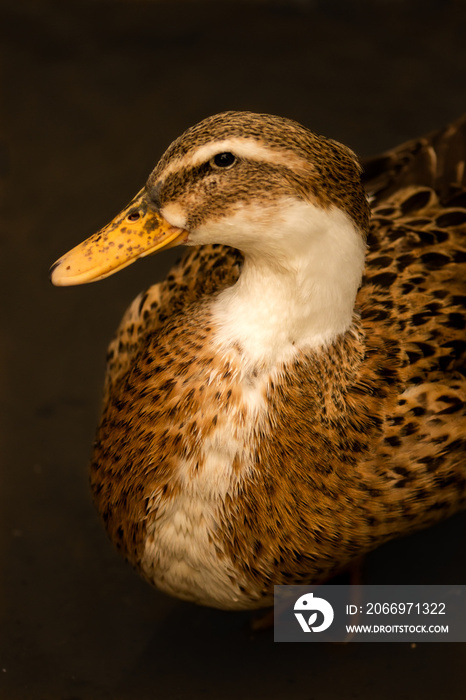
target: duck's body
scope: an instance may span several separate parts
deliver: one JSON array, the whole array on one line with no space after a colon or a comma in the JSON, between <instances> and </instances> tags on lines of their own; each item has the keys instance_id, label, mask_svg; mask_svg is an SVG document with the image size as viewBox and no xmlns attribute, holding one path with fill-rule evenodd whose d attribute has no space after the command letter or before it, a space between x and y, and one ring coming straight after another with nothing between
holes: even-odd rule
<instances>
[{"instance_id":1,"label":"duck's body","mask_svg":"<svg viewBox=\"0 0 466 700\"><path fill-rule=\"evenodd\" d=\"M401 188L395 182L406 176L406 167L387 176L374 178L378 206L373 211L363 282L359 289L364 260L367 210L356 162L348 151L283 119L232 112L201 123L172 145L149 180L145 195L170 224L169 235L196 246L163 282L152 287L132 303L110 348L103 412L90 473L95 499L112 539L151 582L167 592L202 604L234 609L259 607L271 604L274 584L320 582L384 540L429 525L465 506L466 501L464 336L465 275L462 269L466 224L464 173L456 168L452 187L426 187L422 180ZM125 236L136 211L148 215L139 198L114 224ZM84 251L93 271L96 245L107 256L108 246L94 240ZM73 281L85 281L80 270L62 273ZM233 168L246 170L236 181L225 179ZM226 165L211 161L233 153L236 160ZM100 268L93 278L109 274ZM206 162L217 169L206 173Z\"/></svg>"}]
</instances>

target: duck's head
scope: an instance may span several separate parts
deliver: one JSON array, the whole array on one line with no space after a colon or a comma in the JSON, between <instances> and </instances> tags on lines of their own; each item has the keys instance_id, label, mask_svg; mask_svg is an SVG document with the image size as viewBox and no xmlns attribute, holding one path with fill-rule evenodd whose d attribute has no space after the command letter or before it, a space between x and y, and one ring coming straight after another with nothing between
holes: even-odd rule
<instances>
[{"instance_id":1,"label":"duck's head","mask_svg":"<svg viewBox=\"0 0 466 700\"><path fill-rule=\"evenodd\" d=\"M341 230L352 230L352 245L363 251L368 224L368 207L360 176L360 167L354 154L346 147L332 140L314 134L296 122L276 116L232 111L213 116L190 128L169 147L150 176L145 186L130 203L110 224L62 257L52 268L51 279L55 285L73 285L101 279L132 263L138 258L178 244L194 245L220 243L240 249L244 255L282 265L294 260L324 237L331 234L334 246L347 246L347 241L337 241Z\"/></svg>"}]
</instances>

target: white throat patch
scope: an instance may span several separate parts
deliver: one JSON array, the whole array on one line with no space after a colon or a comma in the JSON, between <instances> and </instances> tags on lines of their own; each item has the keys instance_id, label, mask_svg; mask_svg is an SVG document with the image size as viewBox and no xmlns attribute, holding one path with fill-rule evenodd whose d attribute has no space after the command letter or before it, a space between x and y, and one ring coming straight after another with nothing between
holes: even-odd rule
<instances>
[{"instance_id":1,"label":"white throat patch","mask_svg":"<svg viewBox=\"0 0 466 700\"><path fill-rule=\"evenodd\" d=\"M220 230L227 232L229 244L237 247L245 253L245 262L241 276L237 283L220 294L213 305L213 320L218 329L215 340L223 350L236 344L242 348L246 361L270 367L289 358L299 348L317 349L330 343L351 326L356 295L361 279L364 266L365 245L360 233L349 216L335 206L325 210L308 202L288 200L284 205L282 217L271 216L260 208L244 207L227 220L223 219L203 228L202 237L219 239ZM255 219L255 236L246 230Z\"/></svg>"}]
</instances>

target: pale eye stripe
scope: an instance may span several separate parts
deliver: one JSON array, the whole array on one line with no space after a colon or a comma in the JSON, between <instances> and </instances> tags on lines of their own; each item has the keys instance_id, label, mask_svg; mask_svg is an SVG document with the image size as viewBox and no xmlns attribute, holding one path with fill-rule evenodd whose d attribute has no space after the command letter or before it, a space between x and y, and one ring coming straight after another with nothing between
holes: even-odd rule
<instances>
[{"instance_id":1,"label":"pale eye stripe","mask_svg":"<svg viewBox=\"0 0 466 700\"><path fill-rule=\"evenodd\" d=\"M169 174L194 167L207 161L219 152L231 152L240 157L289 167L302 168L310 168L309 160L299 157L292 149L280 148L270 148L252 139L237 137L207 143L178 159L168 163L162 174L162 178L166 178Z\"/></svg>"}]
</instances>

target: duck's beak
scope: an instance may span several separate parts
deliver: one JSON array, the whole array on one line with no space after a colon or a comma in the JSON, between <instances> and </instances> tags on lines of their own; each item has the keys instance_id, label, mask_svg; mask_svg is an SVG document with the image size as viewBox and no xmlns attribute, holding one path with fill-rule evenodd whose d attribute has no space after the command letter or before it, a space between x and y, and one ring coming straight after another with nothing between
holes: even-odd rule
<instances>
[{"instance_id":1,"label":"duck's beak","mask_svg":"<svg viewBox=\"0 0 466 700\"><path fill-rule=\"evenodd\" d=\"M158 213L147 197L143 188L125 209L106 226L98 232L74 248L58 260L52 267L50 272L52 284L59 286L77 285L102 279L122 269L141 257L146 256L164 248L169 248L183 243L188 235L186 230L172 226Z\"/></svg>"}]
</instances>

